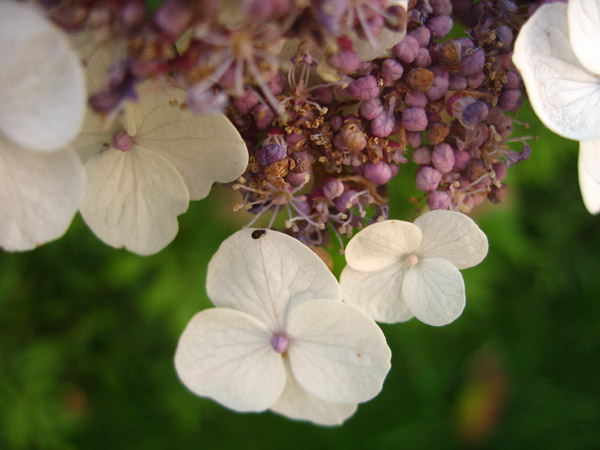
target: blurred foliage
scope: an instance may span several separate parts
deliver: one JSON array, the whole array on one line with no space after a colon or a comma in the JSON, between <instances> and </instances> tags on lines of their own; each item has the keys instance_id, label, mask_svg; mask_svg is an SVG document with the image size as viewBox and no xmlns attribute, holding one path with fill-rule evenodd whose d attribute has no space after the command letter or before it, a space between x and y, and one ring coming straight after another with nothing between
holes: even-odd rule
<instances>
[{"instance_id":1,"label":"blurred foliage","mask_svg":"<svg viewBox=\"0 0 600 450\"><path fill-rule=\"evenodd\" d=\"M600 219L585 212L578 189L576 163L577 143L559 138L544 129L531 114L524 117L532 124L529 132L541 138L532 144L532 158L509 170L510 192L503 204L482 206L474 216L490 240L489 256L480 266L463 271L467 288L467 309L455 323L443 328L432 328L416 321L383 327L393 352L393 366L379 397L359 407L358 413L342 427L325 428L289 421L274 414L235 414L209 400L195 397L180 384L171 363L179 334L194 313L210 305L204 289L206 265L222 240L242 225L245 219L230 212L235 199L221 187L207 200L192 203L188 213L180 217L180 234L166 250L152 257L141 257L105 246L94 237L79 217L65 237L33 252L21 254L0 254L0 448L8 450L35 449L261 449L470 449L594 449L600 447L600 331L599 272ZM411 220L417 215L407 197L415 195L412 176L402 170L392 190L391 217ZM343 257L335 256L335 272L342 270Z\"/></svg>"}]
</instances>

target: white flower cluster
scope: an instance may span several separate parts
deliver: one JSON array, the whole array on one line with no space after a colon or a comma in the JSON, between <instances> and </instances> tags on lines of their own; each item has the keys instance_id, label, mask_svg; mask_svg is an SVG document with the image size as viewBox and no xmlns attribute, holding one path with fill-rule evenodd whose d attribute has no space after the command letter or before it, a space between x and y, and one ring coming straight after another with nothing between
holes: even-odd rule
<instances>
[{"instance_id":1,"label":"white flower cluster","mask_svg":"<svg viewBox=\"0 0 600 450\"><path fill-rule=\"evenodd\" d=\"M516 42L513 60L522 75L532 107L542 122L552 131L567 138L581 141L578 166L580 187L585 206L591 214L600 214L600 0L569 0L568 3L559 2L542 5L521 29Z\"/></svg>"},{"instance_id":2,"label":"white flower cluster","mask_svg":"<svg viewBox=\"0 0 600 450\"><path fill-rule=\"evenodd\" d=\"M182 93L173 88L147 84L140 87L140 102L123 104L118 116L106 122L90 111L86 116L86 75L91 89L99 84L98 78L106 74L107 64L101 50L88 57L85 75L77 54L63 33L30 6L5 0L0 5L0 135L0 246L9 251L28 250L62 236L68 228L77 210L97 236L108 244L145 255L157 252L170 243L178 231L177 216L186 211L189 201L205 198L213 182L232 182L244 172L248 161L248 151L239 133L224 115L198 116L185 109Z\"/></svg>"}]
</instances>

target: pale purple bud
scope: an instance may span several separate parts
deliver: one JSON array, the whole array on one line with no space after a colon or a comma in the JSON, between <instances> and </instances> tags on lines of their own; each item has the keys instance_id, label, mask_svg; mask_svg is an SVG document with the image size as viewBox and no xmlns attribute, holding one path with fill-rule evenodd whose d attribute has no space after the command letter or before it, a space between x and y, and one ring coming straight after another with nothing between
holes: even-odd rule
<instances>
[{"instance_id":1,"label":"pale purple bud","mask_svg":"<svg viewBox=\"0 0 600 450\"><path fill-rule=\"evenodd\" d=\"M416 39L420 47L425 47L429 44L431 33L428 28L424 26L419 26L421 27L417 28L409 33L408 36L412 37Z\"/></svg>"},{"instance_id":2,"label":"pale purple bud","mask_svg":"<svg viewBox=\"0 0 600 450\"><path fill-rule=\"evenodd\" d=\"M343 49L340 53L332 54L328 57L328 64L332 67L344 73L351 73L355 72L358 68L360 63L359 59L355 52L351 49Z\"/></svg>"},{"instance_id":3,"label":"pale purple bud","mask_svg":"<svg viewBox=\"0 0 600 450\"><path fill-rule=\"evenodd\" d=\"M487 118L489 114L489 110L487 104L478 100L465 106L462 112L461 117L461 123L466 127L472 128L477 124Z\"/></svg>"},{"instance_id":4,"label":"pale purple bud","mask_svg":"<svg viewBox=\"0 0 600 450\"><path fill-rule=\"evenodd\" d=\"M271 340L271 342L272 348L278 353L282 354L286 352L289 344L288 338L284 335L274 334Z\"/></svg>"},{"instance_id":5,"label":"pale purple bud","mask_svg":"<svg viewBox=\"0 0 600 450\"><path fill-rule=\"evenodd\" d=\"M416 188L423 192L431 192L436 190L442 178L442 174L434 168L429 166L420 166L415 178L416 180Z\"/></svg>"},{"instance_id":6,"label":"pale purple bud","mask_svg":"<svg viewBox=\"0 0 600 450\"><path fill-rule=\"evenodd\" d=\"M443 78L447 80L449 79L449 74L447 70L442 67L438 65L434 65L434 66L429 67L429 70L434 73L435 76L438 76Z\"/></svg>"},{"instance_id":7,"label":"pale purple bud","mask_svg":"<svg viewBox=\"0 0 600 450\"><path fill-rule=\"evenodd\" d=\"M346 211L353 206L358 202L358 196L356 190L348 189L336 200L335 205L336 209L341 212L345 212Z\"/></svg>"},{"instance_id":8,"label":"pale purple bud","mask_svg":"<svg viewBox=\"0 0 600 450\"><path fill-rule=\"evenodd\" d=\"M422 131L426 128L428 123L427 116L425 110L421 108L413 107L405 110L402 114L402 125L406 130L411 131Z\"/></svg>"},{"instance_id":9,"label":"pale purple bud","mask_svg":"<svg viewBox=\"0 0 600 450\"><path fill-rule=\"evenodd\" d=\"M333 131L338 131L343 125L344 121L343 117L339 116L336 116L332 118L329 123Z\"/></svg>"},{"instance_id":10,"label":"pale purple bud","mask_svg":"<svg viewBox=\"0 0 600 450\"><path fill-rule=\"evenodd\" d=\"M496 180L500 181L504 180L507 174L507 166L504 164L500 163L496 163L492 165L492 167L495 173L495 176Z\"/></svg>"},{"instance_id":11,"label":"pale purple bud","mask_svg":"<svg viewBox=\"0 0 600 450\"><path fill-rule=\"evenodd\" d=\"M260 165L265 167L273 163L281 160L287 156L287 152L285 148L278 144L266 144L259 149L257 158Z\"/></svg>"},{"instance_id":12,"label":"pale purple bud","mask_svg":"<svg viewBox=\"0 0 600 450\"><path fill-rule=\"evenodd\" d=\"M487 78L486 74L483 72L478 72L477 74L473 75L467 77L467 84L470 89L476 89L484 83Z\"/></svg>"},{"instance_id":13,"label":"pale purple bud","mask_svg":"<svg viewBox=\"0 0 600 450\"><path fill-rule=\"evenodd\" d=\"M280 72L276 71L272 73L271 78L267 83L268 88L274 96L280 95L283 92L287 85L287 78Z\"/></svg>"},{"instance_id":14,"label":"pale purple bud","mask_svg":"<svg viewBox=\"0 0 600 450\"><path fill-rule=\"evenodd\" d=\"M470 156L469 152L462 150L456 150L454 154L455 164L454 163L454 168L458 170L465 170L468 166L470 160Z\"/></svg>"},{"instance_id":15,"label":"pale purple bud","mask_svg":"<svg viewBox=\"0 0 600 450\"><path fill-rule=\"evenodd\" d=\"M375 64L369 61L364 61L360 63L358 68L356 72L359 76L366 76L370 74L373 70L375 66Z\"/></svg>"},{"instance_id":16,"label":"pale purple bud","mask_svg":"<svg viewBox=\"0 0 600 450\"><path fill-rule=\"evenodd\" d=\"M427 48L420 48L414 60L414 64L419 67L426 67L430 66L432 62L432 58Z\"/></svg>"},{"instance_id":17,"label":"pale purple bud","mask_svg":"<svg viewBox=\"0 0 600 450\"><path fill-rule=\"evenodd\" d=\"M427 20L427 28L429 28L432 37L440 39L446 36L451 30L453 26L453 21L451 17L447 15L441 15L432 17Z\"/></svg>"},{"instance_id":18,"label":"pale purple bud","mask_svg":"<svg viewBox=\"0 0 600 450\"><path fill-rule=\"evenodd\" d=\"M308 171L304 172L289 172L286 177L286 179L290 185L295 186L299 186L303 184L306 180L307 174L308 176Z\"/></svg>"},{"instance_id":19,"label":"pale purple bud","mask_svg":"<svg viewBox=\"0 0 600 450\"><path fill-rule=\"evenodd\" d=\"M373 99L369 100L362 103L359 109L359 114L364 118L368 120L372 120L376 118L383 113L384 107L378 97Z\"/></svg>"},{"instance_id":20,"label":"pale purple bud","mask_svg":"<svg viewBox=\"0 0 600 450\"><path fill-rule=\"evenodd\" d=\"M244 96L236 99L233 104L238 111L243 114L248 114L259 102L259 97L255 92L251 91L247 91Z\"/></svg>"},{"instance_id":21,"label":"pale purple bud","mask_svg":"<svg viewBox=\"0 0 600 450\"><path fill-rule=\"evenodd\" d=\"M429 3L432 9L432 13L436 15L452 15L452 4L451 0L430 0Z\"/></svg>"},{"instance_id":22,"label":"pale purple bud","mask_svg":"<svg viewBox=\"0 0 600 450\"><path fill-rule=\"evenodd\" d=\"M288 145L289 146L295 149L300 148L306 143L306 139L303 134L299 133L291 133L287 135L286 134L285 139Z\"/></svg>"},{"instance_id":23,"label":"pale purple bud","mask_svg":"<svg viewBox=\"0 0 600 450\"><path fill-rule=\"evenodd\" d=\"M460 73L468 77L483 72L485 61L485 54L482 49L477 49L469 55L463 56L461 63Z\"/></svg>"},{"instance_id":24,"label":"pale purple bud","mask_svg":"<svg viewBox=\"0 0 600 450\"><path fill-rule=\"evenodd\" d=\"M112 137L112 144L115 149L122 151L128 151L132 148L133 144L131 137L123 130L119 130L114 133Z\"/></svg>"},{"instance_id":25,"label":"pale purple bud","mask_svg":"<svg viewBox=\"0 0 600 450\"><path fill-rule=\"evenodd\" d=\"M414 36L406 35L403 40L394 46L394 53L399 60L405 63L409 63L413 62L417 55L420 47L418 40Z\"/></svg>"},{"instance_id":26,"label":"pale purple bud","mask_svg":"<svg viewBox=\"0 0 600 450\"><path fill-rule=\"evenodd\" d=\"M446 192L440 191L434 191L429 194L427 201L428 206L432 210L446 210L450 207L451 203L451 199L450 195Z\"/></svg>"},{"instance_id":27,"label":"pale purple bud","mask_svg":"<svg viewBox=\"0 0 600 450\"><path fill-rule=\"evenodd\" d=\"M373 119L370 123L370 129L372 134L377 137L388 137L393 131L396 124L396 119L393 113L388 111L383 111L377 118Z\"/></svg>"},{"instance_id":28,"label":"pale purple bud","mask_svg":"<svg viewBox=\"0 0 600 450\"><path fill-rule=\"evenodd\" d=\"M185 29L187 27L193 16L193 11L181 2L177 0L169 0L162 5L154 15L154 19L159 28L170 36L175 37L179 36Z\"/></svg>"},{"instance_id":29,"label":"pale purple bud","mask_svg":"<svg viewBox=\"0 0 600 450\"><path fill-rule=\"evenodd\" d=\"M454 151L450 145L446 143L441 143L436 145L435 144L431 157L432 163L435 168L443 174L451 171L455 163Z\"/></svg>"},{"instance_id":30,"label":"pale purple bud","mask_svg":"<svg viewBox=\"0 0 600 450\"><path fill-rule=\"evenodd\" d=\"M350 87L350 94L355 98L359 100L369 100L378 96L380 92L380 88L375 77L371 75L357 79Z\"/></svg>"},{"instance_id":31,"label":"pale purple bud","mask_svg":"<svg viewBox=\"0 0 600 450\"><path fill-rule=\"evenodd\" d=\"M224 112L228 104L228 96L222 92L214 92L211 90L208 91L200 89L196 89L192 87L188 93L188 104L193 111L199 114L215 114Z\"/></svg>"},{"instance_id":32,"label":"pale purple bud","mask_svg":"<svg viewBox=\"0 0 600 450\"><path fill-rule=\"evenodd\" d=\"M327 105L333 102L335 98L332 89L324 87L322 88L314 89L310 94L312 98L316 99L320 105Z\"/></svg>"},{"instance_id":33,"label":"pale purple bud","mask_svg":"<svg viewBox=\"0 0 600 450\"><path fill-rule=\"evenodd\" d=\"M455 91L462 90L467 88L467 80L465 76L460 74L454 74L450 76L449 80L449 84L448 88L451 90Z\"/></svg>"},{"instance_id":34,"label":"pale purple bud","mask_svg":"<svg viewBox=\"0 0 600 450\"><path fill-rule=\"evenodd\" d=\"M311 206L308 200L300 200L300 199L296 197L293 201L293 205L294 209L305 215L309 215L311 211Z\"/></svg>"},{"instance_id":35,"label":"pale purple bud","mask_svg":"<svg viewBox=\"0 0 600 450\"><path fill-rule=\"evenodd\" d=\"M507 81L504 87L507 89L516 89L520 86L521 80L520 76L515 72L510 71L506 73L506 77Z\"/></svg>"},{"instance_id":36,"label":"pale purple bud","mask_svg":"<svg viewBox=\"0 0 600 450\"><path fill-rule=\"evenodd\" d=\"M419 131L405 131L405 137L407 144L414 148L416 148L420 146L422 142L422 133Z\"/></svg>"},{"instance_id":37,"label":"pale purple bud","mask_svg":"<svg viewBox=\"0 0 600 450\"><path fill-rule=\"evenodd\" d=\"M498 99L498 107L505 111L513 111L517 109L517 106L520 106L519 100L521 99L521 94L520 90L514 89L504 89L501 93Z\"/></svg>"},{"instance_id":38,"label":"pale purple bud","mask_svg":"<svg viewBox=\"0 0 600 450\"><path fill-rule=\"evenodd\" d=\"M342 182L336 179L329 179L324 182L322 189L324 195L328 200L332 200L338 197L344 192L344 186Z\"/></svg>"},{"instance_id":39,"label":"pale purple bud","mask_svg":"<svg viewBox=\"0 0 600 450\"><path fill-rule=\"evenodd\" d=\"M465 37L462 37L455 40L458 43L462 53L462 57L465 57L466 53L464 52L469 49L473 49L475 46L474 42L470 39Z\"/></svg>"},{"instance_id":40,"label":"pale purple bud","mask_svg":"<svg viewBox=\"0 0 600 450\"><path fill-rule=\"evenodd\" d=\"M405 103L408 107L412 107L425 108L428 103L428 99L425 93L411 91L406 94L405 99Z\"/></svg>"},{"instance_id":41,"label":"pale purple bud","mask_svg":"<svg viewBox=\"0 0 600 450\"><path fill-rule=\"evenodd\" d=\"M422 146L415 149L412 154L411 158L414 163L421 165L426 165L431 163L431 149L427 146Z\"/></svg>"},{"instance_id":42,"label":"pale purple bud","mask_svg":"<svg viewBox=\"0 0 600 450\"><path fill-rule=\"evenodd\" d=\"M399 62L393 59L389 58L383 61L381 74L384 81L384 85L389 86L393 85L393 83L402 77L404 68Z\"/></svg>"},{"instance_id":43,"label":"pale purple bud","mask_svg":"<svg viewBox=\"0 0 600 450\"><path fill-rule=\"evenodd\" d=\"M436 75L434 78L432 87L426 92L426 96L431 100L438 100L442 98L448 92L449 81L448 77L438 76Z\"/></svg>"},{"instance_id":44,"label":"pale purple bud","mask_svg":"<svg viewBox=\"0 0 600 450\"><path fill-rule=\"evenodd\" d=\"M501 49L505 49L509 48L512 43L514 36L512 31L507 25L501 25L496 28L496 35L498 39L502 44Z\"/></svg>"},{"instance_id":45,"label":"pale purple bud","mask_svg":"<svg viewBox=\"0 0 600 450\"><path fill-rule=\"evenodd\" d=\"M130 1L122 8L121 16L125 25L129 27L132 27L142 22L146 14L146 10L144 6L140 2L136 1Z\"/></svg>"},{"instance_id":46,"label":"pale purple bud","mask_svg":"<svg viewBox=\"0 0 600 450\"><path fill-rule=\"evenodd\" d=\"M366 163L363 169L363 175L372 182L376 185L381 185L385 184L391 180L393 176L391 167L385 161L381 160L375 164L371 163Z\"/></svg>"},{"instance_id":47,"label":"pale purple bud","mask_svg":"<svg viewBox=\"0 0 600 450\"><path fill-rule=\"evenodd\" d=\"M263 130L271 127L271 124L275 118L275 113L267 106L261 104L257 104L253 109L253 115L255 119L256 123L258 129Z\"/></svg>"}]
</instances>

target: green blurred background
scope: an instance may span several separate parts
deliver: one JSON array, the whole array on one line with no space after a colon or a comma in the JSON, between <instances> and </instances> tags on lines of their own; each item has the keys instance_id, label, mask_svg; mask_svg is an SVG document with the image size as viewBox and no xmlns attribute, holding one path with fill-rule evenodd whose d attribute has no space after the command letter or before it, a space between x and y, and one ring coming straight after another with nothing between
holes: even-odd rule
<instances>
[{"instance_id":1,"label":"green blurred background","mask_svg":"<svg viewBox=\"0 0 600 450\"><path fill-rule=\"evenodd\" d=\"M339 428L325 428L287 420L272 413L239 415L188 392L177 380L172 361L179 334L194 313L210 305L204 290L206 264L222 240L242 225L245 219L230 212L235 200L221 187L209 199L191 204L189 212L179 218L180 231L175 241L160 254L145 258L107 247L96 239L78 216L66 236L31 253L0 255L0 449L309 449L450 449L471 448L494 449L538 448L549 449L600 449L600 275L600 217L590 216L583 207L577 184L577 143L551 135L525 108L519 117L532 125L528 131L517 126L517 134L536 134L531 159L508 170L509 194L503 204L481 206L473 215L491 241L489 255L481 265L463 272L467 288L467 306L462 316L452 325L437 329L414 321L383 328L393 353L392 369L378 398L360 406L356 415ZM391 217L412 220L416 215L407 198L414 193L411 172L403 167L392 191ZM335 272L343 268L338 257Z\"/></svg>"}]
</instances>

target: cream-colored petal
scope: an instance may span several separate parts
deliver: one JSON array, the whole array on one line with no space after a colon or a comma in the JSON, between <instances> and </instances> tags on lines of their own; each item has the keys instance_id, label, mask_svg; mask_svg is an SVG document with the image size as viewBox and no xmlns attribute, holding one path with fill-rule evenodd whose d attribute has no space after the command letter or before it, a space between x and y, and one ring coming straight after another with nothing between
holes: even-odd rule
<instances>
[{"instance_id":1,"label":"cream-colored petal","mask_svg":"<svg viewBox=\"0 0 600 450\"><path fill-rule=\"evenodd\" d=\"M182 382L195 394L211 398L227 407L239 411L262 411L273 405L282 394L287 379L281 355L273 350L270 343L271 335L263 323L242 312L224 308L213 308L202 311L194 316L186 327L180 338L175 356L175 367Z\"/></svg>"},{"instance_id":2,"label":"cream-colored petal","mask_svg":"<svg viewBox=\"0 0 600 450\"><path fill-rule=\"evenodd\" d=\"M445 259L429 258L423 258L418 264L406 271L403 281L402 292L404 302L418 320L430 325L437 326L447 325L456 319L462 312L465 306L465 288L462 276L456 267Z\"/></svg>"},{"instance_id":3,"label":"cream-colored petal","mask_svg":"<svg viewBox=\"0 0 600 450\"><path fill-rule=\"evenodd\" d=\"M80 161L74 152L65 150L49 153L42 153L28 150L18 146L0 137L0 246L9 251L24 251L61 237L69 227L82 199L85 180L84 170Z\"/></svg>"},{"instance_id":4,"label":"cream-colored petal","mask_svg":"<svg viewBox=\"0 0 600 450\"><path fill-rule=\"evenodd\" d=\"M414 224L398 220L389 220L369 225L354 236L347 245L345 252L347 264L356 270L365 271L379 271L401 262L406 255L418 248L421 243L422 237L421 230Z\"/></svg>"},{"instance_id":5,"label":"cream-colored petal","mask_svg":"<svg viewBox=\"0 0 600 450\"><path fill-rule=\"evenodd\" d=\"M382 332L375 322L355 309L343 303L326 300L312 300L299 305L290 312L286 330L289 340L288 354L292 373L302 387L320 399L336 403L352 403L368 401L379 393L390 367L391 352Z\"/></svg>"},{"instance_id":6,"label":"cream-colored petal","mask_svg":"<svg viewBox=\"0 0 600 450\"><path fill-rule=\"evenodd\" d=\"M137 131L136 141L159 152L175 166L185 181L193 201L207 196L214 182L232 182L245 172L248 161L248 150L239 133L224 114L199 116L184 106L185 98L183 92L172 89L155 89L148 83L139 89L140 102L131 104L133 115L136 119Z\"/></svg>"},{"instance_id":7,"label":"cream-colored petal","mask_svg":"<svg viewBox=\"0 0 600 450\"><path fill-rule=\"evenodd\" d=\"M289 363L285 363L287 378L285 387L282 395L270 409L277 413L293 419L307 421L311 422L318 425L325 425L327 426L340 425L347 419L353 415L357 409L357 404L341 404L328 402L320 399L311 394L300 386L289 368Z\"/></svg>"},{"instance_id":8,"label":"cream-colored petal","mask_svg":"<svg viewBox=\"0 0 600 450\"><path fill-rule=\"evenodd\" d=\"M590 213L595 215L600 213L600 141L582 141L580 144L580 151L578 161L579 183L582 196L585 206Z\"/></svg>"},{"instance_id":9,"label":"cream-colored petal","mask_svg":"<svg viewBox=\"0 0 600 450\"><path fill-rule=\"evenodd\" d=\"M124 152L111 148L87 161L85 167L88 180L85 191L85 196L80 209L83 218L95 234L106 243L115 247L123 247L135 253L146 255L158 252L173 240L178 230L177 216L187 211L189 196L185 184L178 172L169 162L154 150L135 145L130 151Z\"/></svg>"},{"instance_id":10,"label":"cream-colored petal","mask_svg":"<svg viewBox=\"0 0 600 450\"><path fill-rule=\"evenodd\" d=\"M294 238L276 231L244 229L235 233L224 241L209 263L207 273L207 292L209 297L216 306L228 307L246 312L266 323L273 332L282 331L287 312L299 303L316 298L324 298L341 301L341 291L338 282L320 258L306 246Z\"/></svg>"},{"instance_id":11,"label":"cream-colored petal","mask_svg":"<svg viewBox=\"0 0 600 450\"><path fill-rule=\"evenodd\" d=\"M413 315L403 302L401 295L404 265L397 264L377 272L360 272L346 265L341 274L340 283L342 290L343 301L378 322L391 323L403 322L411 319Z\"/></svg>"},{"instance_id":12,"label":"cream-colored petal","mask_svg":"<svg viewBox=\"0 0 600 450\"><path fill-rule=\"evenodd\" d=\"M567 7L565 3L558 2L541 6L521 29L516 41L513 59L523 78L532 107L543 123L554 132L568 138L580 140L592 140L600 138L600 79L584 67L575 56L569 42L569 32L566 19Z\"/></svg>"},{"instance_id":13,"label":"cream-colored petal","mask_svg":"<svg viewBox=\"0 0 600 450\"><path fill-rule=\"evenodd\" d=\"M568 4L568 13L569 35L572 48L579 61L591 72L596 74L600 74L600 2L597 0L569 0Z\"/></svg>"},{"instance_id":14,"label":"cream-colored petal","mask_svg":"<svg viewBox=\"0 0 600 450\"><path fill-rule=\"evenodd\" d=\"M420 255L446 259L460 269L472 267L478 264L486 257L488 250L488 241L486 235L471 218L460 212L443 210L436 210L425 213L413 222L421 229L423 236L421 245L416 252Z\"/></svg>"},{"instance_id":15,"label":"cream-colored petal","mask_svg":"<svg viewBox=\"0 0 600 450\"><path fill-rule=\"evenodd\" d=\"M86 92L83 72L76 53L71 47L64 33L45 18L32 6L12 1L1 1L0 6L0 132L24 147L39 151L51 151L62 150L79 132L84 119L86 104Z\"/></svg>"}]
</instances>

